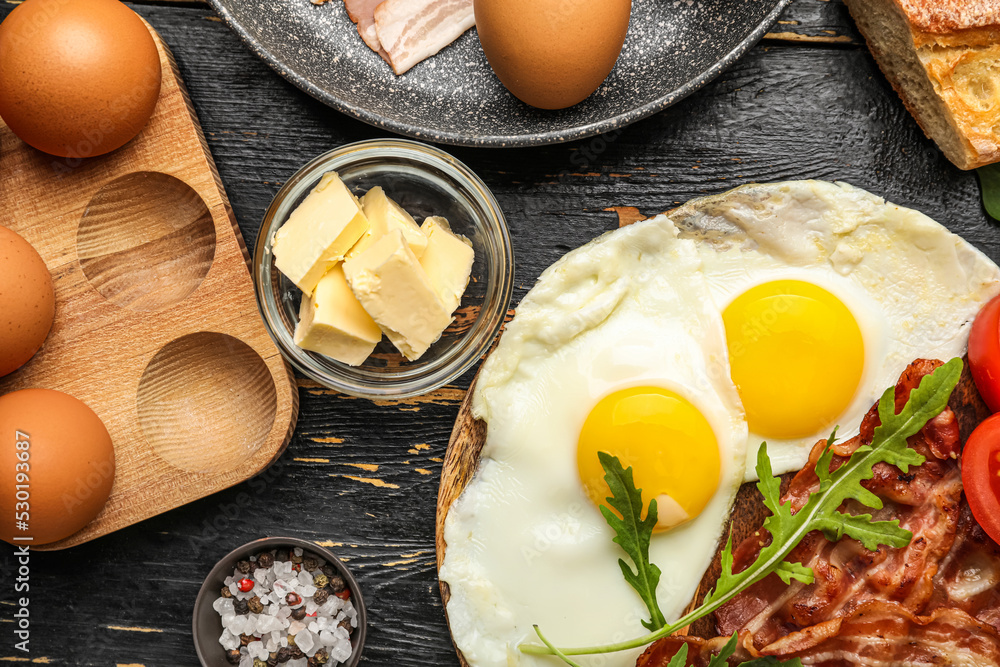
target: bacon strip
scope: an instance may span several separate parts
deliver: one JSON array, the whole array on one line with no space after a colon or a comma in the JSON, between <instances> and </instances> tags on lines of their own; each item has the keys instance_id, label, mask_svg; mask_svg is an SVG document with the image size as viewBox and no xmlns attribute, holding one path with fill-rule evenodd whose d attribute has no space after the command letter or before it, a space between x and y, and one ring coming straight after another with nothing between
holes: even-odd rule
<instances>
[{"instance_id":1,"label":"bacon strip","mask_svg":"<svg viewBox=\"0 0 1000 667\"><path fill-rule=\"evenodd\" d=\"M747 660L758 657L775 656L784 659L797 656L804 664L822 667L842 667L848 665L864 665L868 667L925 667L929 665L972 665L987 667L1000 665L1000 636L993 626L978 621L963 611L948 607L937 608L928 616L915 616L896 603L873 600L858 608L850 615L833 619L788 635L762 653L751 649L752 641L744 634L744 643L735 660ZM699 667L705 667L714 653L725 644L724 638L709 640L691 637L671 637L656 644L639 658L637 665L641 667L666 667L670 659L685 642L689 645L689 664Z\"/></svg>"},{"instance_id":2,"label":"bacon strip","mask_svg":"<svg viewBox=\"0 0 1000 667\"><path fill-rule=\"evenodd\" d=\"M436 53L455 40L475 24L473 0L385 0L374 9L374 19L379 41L388 61L397 75L403 74L416 64Z\"/></svg>"},{"instance_id":3,"label":"bacon strip","mask_svg":"<svg viewBox=\"0 0 1000 667\"><path fill-rule=\"evenodd\" d=\"M346 9L349 17L357 26L358 31L364 42L374 51L386 58L386 53L382 48L376 29L374 15L376 7L384 0L344 0Z\"/></svg>"},{"instance_id":4,"label":"bacon strip","mask_svg":"<svg viewBox=\"0 0 1000 667\"><path fill-rule=\"evenodd\" d=\"M909 440L909 445L926 457L925 463L907 473L885 463L876 464L874 478L863 485L883 500L884 508L872 513L876 520L895 518L915 536L908 546L900 549L884 547L872 553L850 538L831 543L818 532L810 533L787 558L812 567L816 581L808 586L797 582L787 587L774 574L743 592L715 614L719 638L709 640L676 636L654 644L637 663L645 667L664 666L684 642L689 645L695 665L705 664L735 631L741 635L741 649L731 662L758 656L797 657L805 664L827 667L946 664L1000 665L1000 549L975 523L963 498L958 458L960 447L958 422L949 407ZM783 498L798 512L818 485L814 466L826 443L822 440L813 448L809 464L793 478ZM859 436L834 446L834 468L842 465L859 446L870 444L879 417L874 406L864 418ZM899 411L922 377L941 364L920 359L907 367L895 389L896 406ZM738 571L750 565L771 536L759 530L734 551L734 568ZM840 510L855 513L870 511L851 500Z\"/></svg>"}]
</instances>

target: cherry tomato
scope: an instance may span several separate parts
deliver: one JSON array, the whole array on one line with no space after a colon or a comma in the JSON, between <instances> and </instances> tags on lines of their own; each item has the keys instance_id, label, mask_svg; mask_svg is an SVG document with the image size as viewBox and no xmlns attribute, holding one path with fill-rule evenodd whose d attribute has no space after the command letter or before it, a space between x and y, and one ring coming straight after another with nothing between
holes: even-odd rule
<instances>
[{"instance_id":1,"label":"cherry tomato","mask_svg":"<svg viewBox=\"0 0 1000 667\"><path fill-rule=\"evenodd\" d=\"M971 434L965 446L962 457L962 479L967 500L974 516L977 521L994 541L1000 543L1000 414L995 414L983 421Z\"/></svg>"},{"instance_id":2,"label":"cherry tomato","mask_svg":"<svg viewBox=\"0 0 1000 667\"><path fill-rule=\"evenodd\" d=\"M1000 412L1000 297L996 297L986 304L980 311L975 320L970 333L968 358L972 375L978 390L988 407L994 412Z\"/></svg>"}]
</instances>

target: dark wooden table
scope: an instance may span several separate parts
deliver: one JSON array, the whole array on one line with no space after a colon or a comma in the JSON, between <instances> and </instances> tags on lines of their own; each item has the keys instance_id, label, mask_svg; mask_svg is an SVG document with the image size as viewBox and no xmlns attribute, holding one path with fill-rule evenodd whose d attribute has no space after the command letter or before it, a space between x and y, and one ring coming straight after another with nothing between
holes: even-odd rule
<instances>
[{"instance_id":1,"label":"dark wooden table","mask_svg":"<svg viewBox=\"0 0 1000 667\"><path fill-rule=\"evenodd\" d=\"M370 665L457 665L438 593L434 547L434 514L440 467L458 406L472 377L471 372L456 383L421 399L375 403L343 397L300 378L301 411L297 431L283 459L256 479L64 553L34 553L30 578L31 652L26 656L13 648L13 549L0 548L0 664L21 664L151 666L198 665L190 634L192 604L206 572L228 550L263 535L293 535L328 546L348 562L359 579L369 608L369 632L363 660ZM668 110L622 130L571 144L519 150L451 149L491 186L508 217L517 263L513 305L519 301L543 269L567 251L633 217L661 212L689 199L755 181L812 178L847 181L903 205L918 208L964 236L996 260L1000 258L1000 233L981 208L976 177L953 167L923 135L878 70L839 0L796 0L770 35L714 83ZM386 134L323 106L284 81L242 46L205 4L158 2L135 6L173 48L248 245L254 244L263 212L281 184L307 160L337 145ZM15 6L0 2L0 19Z\"/></svg>"}]
</instances>

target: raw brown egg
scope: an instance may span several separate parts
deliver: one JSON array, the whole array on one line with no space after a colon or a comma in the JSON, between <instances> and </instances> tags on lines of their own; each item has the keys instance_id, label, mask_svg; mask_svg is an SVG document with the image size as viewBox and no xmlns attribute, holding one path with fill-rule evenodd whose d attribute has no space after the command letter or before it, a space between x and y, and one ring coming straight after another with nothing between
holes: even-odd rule
<instances>
[{"instance_id":1,"label":"raw brown egg","mask_svg":"<svg viewBox=\"0 0 1000 667\"><path fill-rule=\"evenodd\" d=\"M475 0L474 6L477 29L484 52L493 70L510 92L529 105L545 109L560 109L577 104L596 90L612 70L621 51L627 33L631 9L631 0Z\"/></svg>"},{"instance_id":2,"label":"raw brown egg","mask_svg":"<svg viewBox=\"0 0 1000 667\"><path fill-rule=\"evenodd\" d=\"M82 158L105 154L125 144L139 133L152 115L160 90L161 70L159 55L150 32L138 15L117 0L24 0L0 25L0 115L13 132L28 144L47 153L69 158Z\"/></svg>"},{"instance_id":3,"label":"raw brown egg","mask_svg":"<svg viewBox=\"0 0 1000 667\"><path fill-rule=\"evenodd\" d=\"M9 374L24 364L40 349L52 326L55 312L55 301L52 279L44 261L30 244L18 234L4 227L0 227L0 377Z\"/></svg>"},{"instance_id":4,"label":"raw brown egg","mask_svg":"<svg viewBox=\"0 0 1000 667\"><path fill-rule=\"evenodd\" d=\"M48 389L23 389L0 397L0 539L13 544L41 545L58 541L76 533L94 519L104 506L112 490L115 473L115 458L111 438L101 419L83 402L65 393ZM32 537L31 541L16 541L15 537Z\"/></svg>"}]
</instances>

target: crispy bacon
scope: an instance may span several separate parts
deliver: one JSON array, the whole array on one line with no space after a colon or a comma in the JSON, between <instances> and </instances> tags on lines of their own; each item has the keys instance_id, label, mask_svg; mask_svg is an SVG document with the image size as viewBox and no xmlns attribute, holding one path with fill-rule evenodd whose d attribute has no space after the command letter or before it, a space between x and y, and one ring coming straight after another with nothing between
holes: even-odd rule
<instances>
[{"instance_id":1,"label":"crispy bacon","mask_svg":"<svg viewBox=\"0 0 1000 667\"><path fill-rule=\"evenodd\" d=\"M388 61L397 75L404 73L416 64L436 53L455 40L475 24L473 0L385 0L374 9L374 19L379 41Z\"/></svg>"},{"instance_id":2,"label":"crispy bacon","mask_svg":"<svg viewBox=\"0 0 1000 667\"><path fill-rule=\"evenodd\" d=\"M895 602L872 600L859 607L849 615L832 619L787 635L763 651L755 650L748 633L740 633L743 644L734 657L736 661L768 656L783 658L798 657L804 664L822 667L842 667L846 665L864 665L868 667L925 667L929 665L963 665L984 667L1000 665L1000 636L992 625L977 620L963 611L950 607L939 607L927 616L914 616ZM671 637L658 643L639 658L637 667L665 667L684 642L689 645L689 665L705 667L711 658L725 643L725 637L711 639Z\"/></svg>"},{"instance_id":3,"label":"crispy bacon","mask_svg":"<svg viewBox=\"0 0 1000 667\"><path fill-rule=\"evenodd\" d=\"M906 472L882 462L874 467L874 478L863 485L883 500L883 509L871 512L876 520L896 519L914 535L909 545L899 549L883 547L872 553L850 537L831 543L819 531L811 533L786 558L813 568L815 583L785 585L774 574L743 592L716 613L718 639L672 637L654 644L636 663L643 667L664 667L684 642L688 644L693 664L703 666L734 632L739 632L741 649L731 663L759 656L798 657L805 664L826 667L947 664L1000 665L1000 548L976 525L963 498L958 458L960 447L958 421L948 407L908 441L911 447L926 457L925 463ZM814 467L827 442L821 441L813 448L808 465L792 479L784 496L798 512L818 485ZM859 446L870 444L879 417L874 406L863 419L859 436L835 445L833 467L841 466ZM904 370L894 394L899 411L922 377L941 364L920 359ZM748 567L771 538L759 530L734 550L734 569ZM841 510L859 514L870 510L850 500Z\"/></svg>"}]
</instances>

